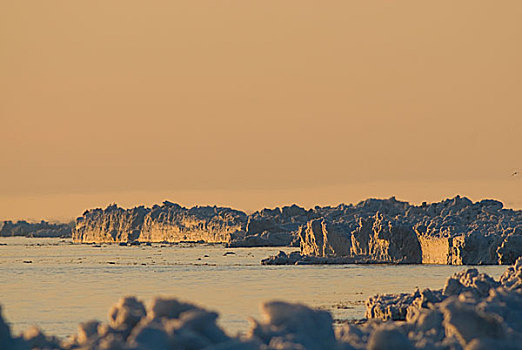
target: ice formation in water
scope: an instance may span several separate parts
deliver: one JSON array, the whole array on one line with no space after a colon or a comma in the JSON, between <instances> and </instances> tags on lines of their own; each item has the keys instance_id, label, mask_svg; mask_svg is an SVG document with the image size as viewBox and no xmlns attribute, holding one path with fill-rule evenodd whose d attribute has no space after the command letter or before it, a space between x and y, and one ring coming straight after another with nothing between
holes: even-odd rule
<instances>
[{"instance_id":1,"label":"ice formation in water","mask_svg":"<svg viewBox=\"0 0 522 350\"><path fill-rule=\"evenodd\" d=\"M141 207L125 210L114 205L101 209L88 210L77 220L73 235L74 242L180 242L184 241L225 243L232 247L245 246L273 246L300 245L302 258L290 259L285 263L324 263L361 262L463 264L512 264L522 253L522 212L503 208L503 203L492 200L483 200L475 203L466 198L457 197L439 202L417 206L391 198L383 200L369 199L356 205L340 205L336 207L317 207L307 210L295 205L272 209L264 209L249 215L240 211L219 207L201 207L185 208L170 202L150 208ZM273 263L284 263L283 256Z\"/></svg>"}]
</instances>

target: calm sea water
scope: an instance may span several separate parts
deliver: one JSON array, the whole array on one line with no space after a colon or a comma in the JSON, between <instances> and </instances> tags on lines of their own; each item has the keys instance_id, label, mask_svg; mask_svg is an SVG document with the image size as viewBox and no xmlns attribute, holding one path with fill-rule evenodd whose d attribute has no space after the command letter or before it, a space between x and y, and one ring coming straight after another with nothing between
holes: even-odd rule
<instances>
[{"instance_id":1,"label":"calm sea water","mask_svg":"<svg viewBox=\"0 0 522 350\"><path fill-rule=\"evenodd\" d=\"M261 302L274 299L308 304L313 307L329 310L337 320L357 319L364 317L364 302L369 296L379 293L411 292L415 288L441 288L447 277L465 267L459 266L411 265L337 265L297 266L261 266L259 260L278 252L281 248L226 248L220 245L162 245L122 247L117 245L98 246L73 244L68 240L50 239L0 238L0 256L0 301L4 314L16 333L35 324L50 334L65 336L75 333L78 323L92 319L105 320L109 307L122 296L135 295L147 302L155 295L173 296L221 313L219 322L231 335L249 328L249 317L259 318L258 306ZM506 268L502 266L483 266L478 269L497 278ZM288 253L296 248L284 248Z\"/></svg>"}]
</instances>

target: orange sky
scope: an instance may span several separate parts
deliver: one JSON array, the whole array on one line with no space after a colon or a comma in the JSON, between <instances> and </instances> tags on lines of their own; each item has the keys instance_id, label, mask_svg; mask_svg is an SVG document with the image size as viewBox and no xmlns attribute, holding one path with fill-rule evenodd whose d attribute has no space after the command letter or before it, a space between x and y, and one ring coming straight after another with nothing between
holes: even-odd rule
<instances>
[{"instance_id":1,"label":"orange sky","mask_svg":"<svg viewBox=\"0 0 522 350\"><path fill-rule=\"evenodd\" d=\"M370 196L383 197L394 195L406 201L431 201L458 194L480 199L485 197L501 199L510 207L522 208L522 175L510 176L522 166L522 1L508 1L288 1L139 1L133 0L31 1L3 0L0 9L0 218L61 219L79 216L86 207L104 206L115 201L126 206L150 204L167 199L185 204L220 204L248 210L294 202L307 206L357 201Z\"/></svg>"}]
</instances>

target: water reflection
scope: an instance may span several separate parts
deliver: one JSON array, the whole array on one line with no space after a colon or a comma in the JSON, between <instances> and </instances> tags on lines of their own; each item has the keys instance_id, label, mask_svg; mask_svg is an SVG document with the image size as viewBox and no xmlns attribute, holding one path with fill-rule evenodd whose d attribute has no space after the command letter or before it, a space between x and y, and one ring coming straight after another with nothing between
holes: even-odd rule
<instances>
[{"instance_id":1,"label":"water reflection","mask_svg":"<svg viewBox=\"0 0 522 350\"><path fill-rule=\"evenodd\" d=\"M462 266L405 265L396 266L372 265L272 266L261 266L259 260L277 252L281 248L226 248L220 245L161 245L122 247L117 245L73 245L68 240L50 239L0 238L0 255L0 302L3 306L4 314L16 332L35 324L51 334L65 336L76 332L77 323L92 319L105 320L108 308L123 295L135 295L147 301L156 295L174 296L193 302L220 313L220 324L230 333L244 331L249 327L248 317L259 317L258 308L259 302L275 299L303 303L331 311L335 319L342 320L364 317L364 300L371 295L384 292L409 292L416 288L441 288L447 276L462 269ZM497 278L506 268L502 266L485 266L478 269ZM296 248L284 248L288 253Z\"/></svg>"}]
</instances>

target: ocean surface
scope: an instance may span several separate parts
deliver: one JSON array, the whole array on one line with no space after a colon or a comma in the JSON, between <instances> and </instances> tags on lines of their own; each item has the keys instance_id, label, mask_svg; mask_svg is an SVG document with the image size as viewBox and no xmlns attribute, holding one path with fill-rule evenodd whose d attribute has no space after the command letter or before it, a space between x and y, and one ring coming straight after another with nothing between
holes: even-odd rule
<instances>
[{"instance_id":1,"label":"ocean surface","mask_svg":"<svg viewBox=\"0 0 522 350\"><path fill-rule=\"evenodd\" d=\"M193 244L138 246L103 245L99 246L74 244L69 240L38 238L0 238L0 302L5 317L17 333L35 324L47 333L64 337L75 333L78 323L93 319L105 321L108 310L121 296L134 295L148 303L156 295L176 297L220 313L219 322L231 336L249 329L249 318L260 318L259 305L262 301L275 300L304 303L312 307L329 310L335 319L339 321L364 318L364 302L369 296L381 293L411 292L416 288L441 288L449 275L466 268L462 266L428 265L325 265L303 266L261 266L260 260L281 250L291 252L297 248L227 248L221 245ZM505 270L506 266L479 266L479 270L497 278Z\"/></svg>"}]
</instances>

